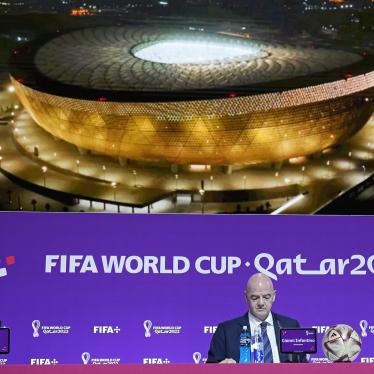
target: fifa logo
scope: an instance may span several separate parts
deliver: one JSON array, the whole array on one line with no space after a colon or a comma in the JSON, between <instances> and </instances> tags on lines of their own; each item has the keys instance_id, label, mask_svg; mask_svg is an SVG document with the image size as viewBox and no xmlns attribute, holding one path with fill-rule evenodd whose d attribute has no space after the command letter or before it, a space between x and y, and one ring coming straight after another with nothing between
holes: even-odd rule
<instances>
[{"instance_id":1,"label":"fifa logo","mask_svg":"<svg viewBox=\"0 0 374 374\"><path fill-rule=\"evenodd\" d=\"M214 334L217 329L217 326L215 325L211 326L208 325L204 326L204 334Z\"/></svg>"},{"instance_id":2,"label":"fifa logo","mask_svg":"<svg viewBox=\"0 0 374 374\"><path fill-rule=\"evenodd\" d=\"M361 357L361 363L374 363L374 357Z\"/></svg>"},{"instance_id":3,"label":"fifa logo","mask_svg":"<svg viewBox=\"0 0 374 374\"><path fill-rule=\"evenodd\" d=\"M34 338L38 338L39 336L39 329L41 325L41 322L38 320L33 320L31 326L32 324L33 332L33 336Z\"/></svg>"},{"instance_id":4,"label":"fifa logo","mask_svg":"<svg viewBox=\"0 0 374 374\"><path fill-rule=\"evenodd\" d=\"M96 334L118 334L121 330L118 326L112 327L114 326L94 326L93 329L93 333Z\"/></svg>"},{"instance_id":5,"label":"fifa logo","mask_svg":"<svg viewBox=\"0 0 374 374\"><path fill-rule=\"evenodd\" d=\"M145 331L145 336L146 338L150 338L151 337L151 333L152 321L148 320L145 320L143 323L143 324Z\"/></svg>"},{"instance_id":6,"label":"fifa logo","mask_svg":"<svg viewBox=\"0 0 374 374\"><path fill-rule=\"evenodd\" d=\"M59 363L58 360L54 359L44 358L31 358L30 361L30 365L55 365Z\"/></svg>"},{"instance_id":7,"label":"fifa logo","mask_svg":"<svg viewBox=\"0 0 374 374\"><path fill-rule=\"evenodd\" d=\"M8 266L14 265L16 261L14 256L7 256L5 260L5 265ZM3 277L7 276L7 267L3 266L1 267L0 268L0 278ZM0 258L0 267L2 263L1 259Z\"/></svg>"},{"instance_id":8,"label":"fifa logo","mask_svg":"<svg viewBox=\"0 0 374 374\"><path fill-rule=\"evenodd\" d=\"M158 364L169 364L170 362L171 361L167 358L164 359L160 358L143 358L143 364L153 364L151 365Z\"/></svg>"},{"instance_id":9,"label":"fifa logo","mask_svg":"<svg viewBox=\"0 0 374 374\"><path fill-rule=\"evenodd\" d=\"M311 327L317 330L317 333L321 334L326 332L329 328L331 326L313 326Z\"/></svg>"}]
</instances>

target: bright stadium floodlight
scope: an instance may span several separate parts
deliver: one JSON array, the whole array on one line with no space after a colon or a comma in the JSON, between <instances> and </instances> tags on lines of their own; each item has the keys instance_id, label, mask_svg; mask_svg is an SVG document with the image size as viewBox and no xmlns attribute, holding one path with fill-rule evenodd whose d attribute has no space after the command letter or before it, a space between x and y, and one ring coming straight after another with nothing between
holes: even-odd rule
<instances>
[{"instance_id":1,"label":"bright stadium floodlight","mask_svg":"<svg viewBox=\"0 0 374 374\"><path fill-rule=\"evenodd\" d=\"M208 39L196 41L183 39L184 40L172 40L156 42L150 45L148 44L133 53L137 58L158 63L173 64L206 64L215 61L219 61L236 58L251 59L262 57L264 54L262 50L255 46L250 44L235 45L231 43L225 43L213 41Z\"/></svg>"}]
</instances>

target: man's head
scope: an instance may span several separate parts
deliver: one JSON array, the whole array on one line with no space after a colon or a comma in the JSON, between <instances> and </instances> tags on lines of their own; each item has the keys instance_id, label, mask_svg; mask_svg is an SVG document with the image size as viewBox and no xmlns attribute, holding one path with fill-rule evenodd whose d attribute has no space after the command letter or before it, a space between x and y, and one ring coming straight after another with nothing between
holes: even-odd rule
<instances>
[{"instance_id":1,"label":"man's head","mask_svg":"<svg viewBox=\"0 0 374 374\"><path fill-rule=\"evenodd\" d=\"M271 311L272 305L275 299L276 292L274 289L271 279L267 276L260 273L258 273L251 276L248 280L246 289L245 294L246 298L251 314L260 320L264 321L267 317Z\"/></svg>"}]
</instances>

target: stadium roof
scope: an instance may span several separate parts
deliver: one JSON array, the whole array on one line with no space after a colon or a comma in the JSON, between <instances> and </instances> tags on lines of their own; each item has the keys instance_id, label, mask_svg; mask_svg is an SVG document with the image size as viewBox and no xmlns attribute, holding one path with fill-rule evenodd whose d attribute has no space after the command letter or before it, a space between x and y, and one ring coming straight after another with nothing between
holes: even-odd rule
<instances>
[{"instance_id":1,"label":"stadium roof","mask_svg":"<svg viewBox=\"0 0 374 374\"><path fill-rule=\"evenodd\" d=\"M280 91L313 85L341 79L355 73L361 74L367 70L367 58L355 53L333 49L305 47L294 45L264 42L213 33L189 31L181 32L168 29L145 27L122 27L99 27L77 30L35 42L15 51L12 58L12 75L30 87L54 94L68 97L122 101L163 101L196 98L222 97L232 94L236 96L258 93Z\"/></svg>"}]
</instances>

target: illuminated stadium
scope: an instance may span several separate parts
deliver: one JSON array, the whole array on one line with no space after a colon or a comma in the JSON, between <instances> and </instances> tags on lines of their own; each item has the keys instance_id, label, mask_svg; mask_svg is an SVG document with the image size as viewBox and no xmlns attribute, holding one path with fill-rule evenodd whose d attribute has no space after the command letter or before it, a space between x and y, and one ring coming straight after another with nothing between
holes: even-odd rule
<instances>
[{"instance_id":1,"label":"illuminated stadium","mask_svg":"<svg viewBox=\"0 0 374 374\"><path fill-rule=\"evenodd\" d=\"M368 120L372 112L372 91L374 84L374 73L361 68L363 57L353 52L256 41L227 35L196 32L176 32L161 29L134 27L98 27L69 32L30 47L27 53L14 56L12 79L21 102L38 125L54 136L93 153L140 161L184 165L192 164L211 165L240 165L279 161L315 153L343 141L359 130Z\"/></svg>"},{"instance_id":2,"label":"illuminated stadium","mask_svg":"<svg viewBox=\"0 0 374 374\"><path fill-rule=\"evenodd\" d=\"M174 212L183 213L224 213L241 212L264 213L314 213L343 192L360 186L372 177L374 169L374 130L373 103L374 79L372 51L326 43L317 44L317 39L277 39L230 32L226 27L212 31L188 31L185 24L168 28L153 24L146 26L105 26L76 29L39 38L14 50L10 60L11 90L7 99L13 105L8 111L8 126L0 127L0 168L2 173L25 188L30 197L11 200L15 209L22 209L33 200L30 190L52 199L49 203L53 210L61 211L60 201L78 211L114 211L128 213Z\"/></svg>"}]
</instances>

